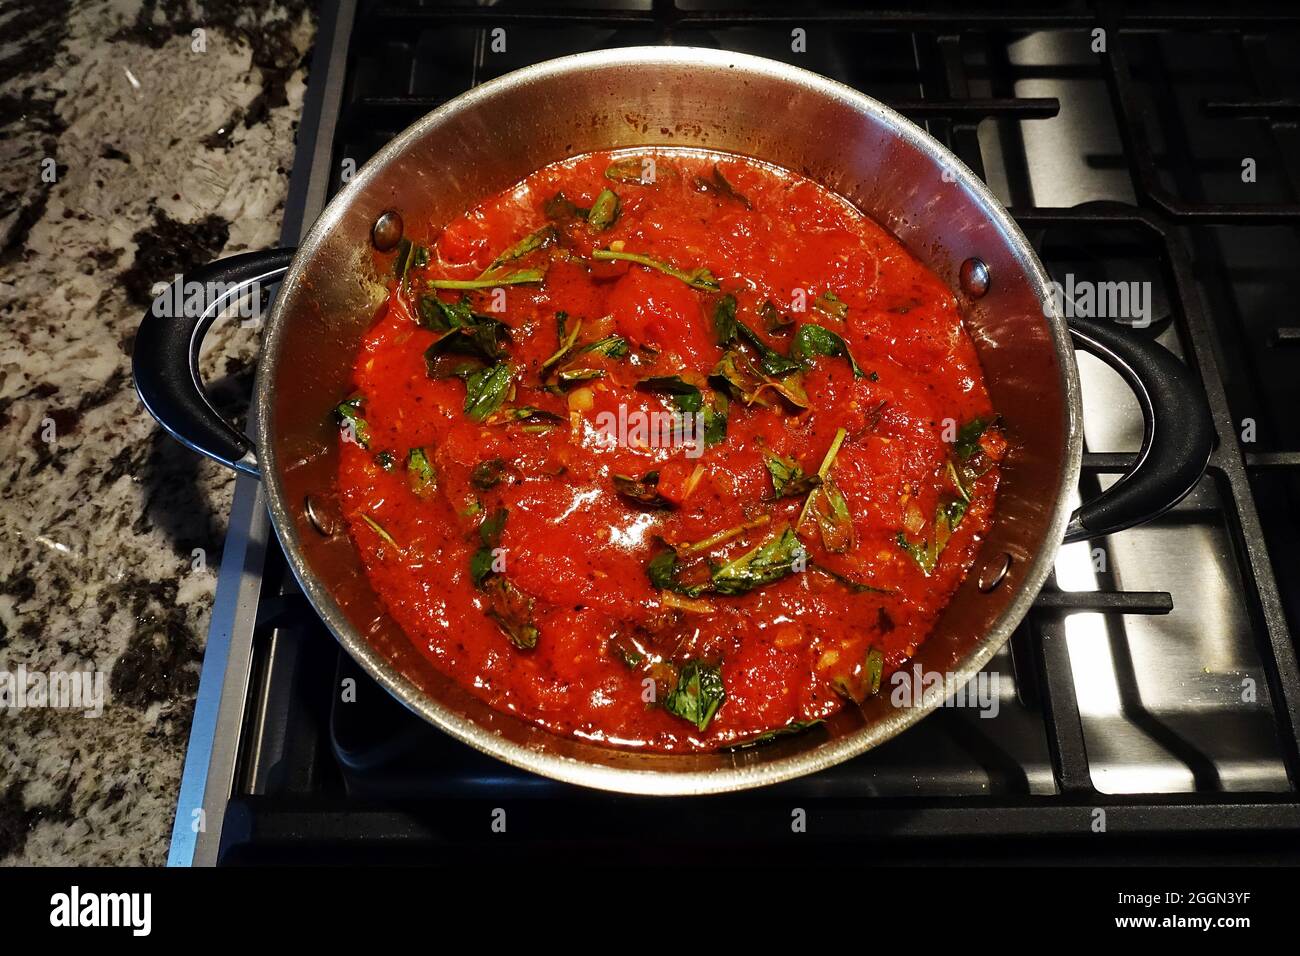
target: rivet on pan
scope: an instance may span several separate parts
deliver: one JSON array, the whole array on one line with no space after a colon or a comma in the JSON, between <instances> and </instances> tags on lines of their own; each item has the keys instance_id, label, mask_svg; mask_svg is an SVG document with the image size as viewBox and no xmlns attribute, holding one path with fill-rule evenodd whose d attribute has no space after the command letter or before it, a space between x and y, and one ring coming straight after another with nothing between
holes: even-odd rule
<instances>
[{"instance_id":1,"label":"rivet on pan","mask_svg":"<svg viewBox=\"0 0 1300 956\"><path fill-rule=\"evenodd\" d=\"M316 503L312 495L306 495L304 501L304 512L308 521L316 531L326 538L334 535L334 526L332 521Z\"/></svg>"},{"instance_id":2,"label":"rivet on pan","mask_svg":"<svg viewBox=\"0 0 1300 956\"><path fill-rule=\"evenodd\" d=\"M394 249L402 239L404 227L401 215L393 210L387 210L377 218L372 228L372 243L377 250L384 252Z\"/></svg>"},{"instance_id":3,"label":"rivet on pan","mask_svg":"<svg viewBox=\"0 0 1300 956\"><path fill-rule=\"evenodd\" d=\"M979 298L985 295L989 289L991 278L989 268L981 259L972 257L967 259L960 265L959 278L961 289L973 298Z\"/></svg>"},{"instance_id":4,"label":"rivet on pan","mask_svg":"<svg viewBox=\"0 0 1300 956\"><path fill-rule=\"evenodd\" d=\"M1004 552L988 561L981 570L977 583L979 590L986 593L993 591L1003 582L1010 568L1012 561L1011 555Z\"/></svg>"}]
</instances>

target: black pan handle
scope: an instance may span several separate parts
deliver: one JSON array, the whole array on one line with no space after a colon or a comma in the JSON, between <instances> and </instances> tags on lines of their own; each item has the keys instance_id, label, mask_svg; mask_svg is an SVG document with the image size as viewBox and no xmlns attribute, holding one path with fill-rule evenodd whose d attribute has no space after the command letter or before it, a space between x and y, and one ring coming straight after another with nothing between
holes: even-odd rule
<instances>
[{"instance_id":1,"label":"black pan handle","mask_svg":"<svg viewBox=\"0 0 1300 956\"><path fill-rule=\"evenodd\" d=\"M199 355L204 336L216 317L229 305L256 291L261 284L277 281L286 272L295 249L285 248L237 255L203 266L178 279L152 303L138 328L132 358L134 385L145 407L169 434L190 448L229 467L256 477L259 473L254 443L226 421L209 401L199 376ZM199 289L206 290L196 305L188 292Z\"/></svg>"},{"instance_id":2,"label":"black pan handle","mask_svg":"<svg viewBox=\"0 0 1300 956\"><path fill-rule=\"evenodd\" d=\"M1137 396L1144 420L1144 439L1134 467L1116 484L1075 511L1066 527L1066 543L1118 532L1153 519L1173 507L1189 493L1203 475L1215 443L1215 430L1205 394L1191 371L1158 343L1140 338L1114 324L1073 317L1068 322L1077 347L1101 359L1118 372Z\"/></svg>"}]
</instances>

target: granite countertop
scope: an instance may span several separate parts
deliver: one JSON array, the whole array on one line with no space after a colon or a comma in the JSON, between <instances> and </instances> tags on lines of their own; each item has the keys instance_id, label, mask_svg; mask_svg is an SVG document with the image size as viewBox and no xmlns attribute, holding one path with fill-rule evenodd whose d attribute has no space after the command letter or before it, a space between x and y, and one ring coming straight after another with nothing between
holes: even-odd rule
<instances>
[{"instance_id":1,"label":"granite countertop","mask_svg":"<svg viewBox=\"0 0 1300 956\"><path fill-rule=\"evenodd\" d=\"M84 0L11 0L0 13L0 312L5 333L0 339L0 704L0 776L0 862L11 864L161 864L165 859L233 483L230 473L167 438L140 406L130 382L129 359L134 333L154 283L214 257L276 245L315 25L307 0ZM257 332L230 321L213 329L204 362L215 401L237 419L250 388ZM30 676L87 672L103 681L103 707L98 717L15 696L20 667Z\"/></svg>"}]
</instances>

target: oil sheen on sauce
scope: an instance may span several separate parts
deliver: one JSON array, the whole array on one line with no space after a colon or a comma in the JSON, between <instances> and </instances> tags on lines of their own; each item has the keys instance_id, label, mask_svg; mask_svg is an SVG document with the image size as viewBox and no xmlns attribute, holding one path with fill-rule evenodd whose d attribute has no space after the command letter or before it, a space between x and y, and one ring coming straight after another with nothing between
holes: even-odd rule
<instances>
[{"instance_id":1,"label":"oil sheen on sauce","mask_svg":"<svg viewBox=\"0 0 1300 956\"><path fill-rule=\"evenodd\" d=\"M914 652L965 575L992 512L1003 448L977 359L951 291L886 231L843 200L800 175L741 157L690 150L640 150L586 155L542 168L517 185L399 249L391 293L356 359L353 393L340 409L340 487L347 522L373 587L400 626L437 667L492 705L562 734L619 747L665 752L707 751L797 731L888 687L888 676Z\"/></svg>"}]
</instances>

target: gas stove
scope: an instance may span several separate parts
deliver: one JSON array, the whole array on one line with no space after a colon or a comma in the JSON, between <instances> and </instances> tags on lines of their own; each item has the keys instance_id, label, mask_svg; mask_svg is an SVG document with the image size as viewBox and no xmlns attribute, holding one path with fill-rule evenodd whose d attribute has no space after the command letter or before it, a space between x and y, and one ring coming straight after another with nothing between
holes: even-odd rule
<instances>
[{"instance_id":1,"label":"gas stove","mask_svg":"<svg viewBox=\"0 0 1300 956\"><path fill-rule=\"evenodd\" d=\"M778 10L719 2L426 4L337 0L323 9L282 238L294 245L351 172L414 119L480 82L540 60L587 50L646 43L710 47L778 58L859 88L919 122L987 181L1017 219L1066 293L1087 283L1136 283L1149 293L1134 332L1155 338L1200 374L1220 437L1207 474L1186 501L1150 525L1062 549L1053 580L990 668L999 675L996 716L945 707L885 746L812 776L737 796L655 800L591 792L518 771L451 740L402 708L340 651L286 570L255 479L238 478L171 845L170 864L431 860L529 847L573 853L619 848L625 860L707 843L769 860L808 846L871 845L890 859L959 858L993 845L1003 860L1268 860L1300 841L1300 679L1292 634L1300 617L1300 376L1296 376L1300 253L1300 11L1231 12L1210 4L1063 4L1048 11L934 3L908 13L818 3ZM1135 400L1114 372L1081 354L1086 446L1079 496L1088 498L1115 481L1134 461L1144 426ZM491 826L499 809L510 811L506 835ZM797 838L790 819L801 810L809 823Z\"/></svg>"}]
</instances>

